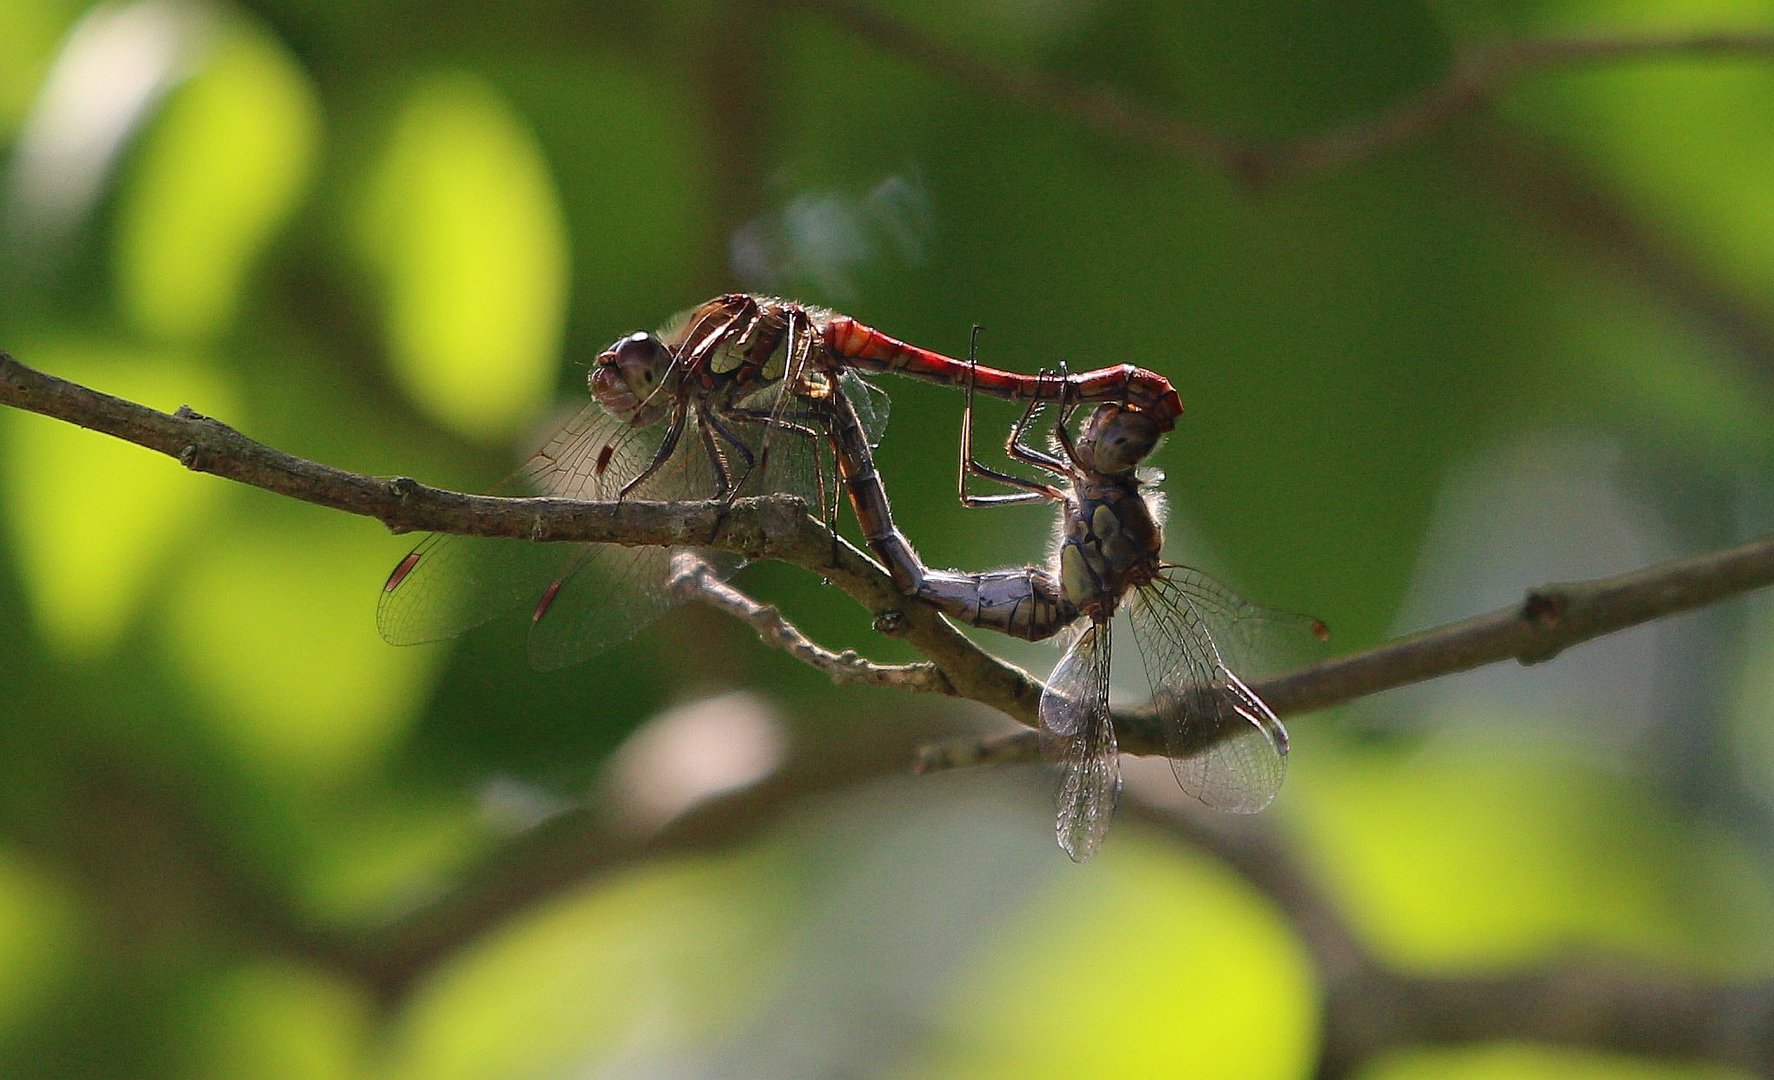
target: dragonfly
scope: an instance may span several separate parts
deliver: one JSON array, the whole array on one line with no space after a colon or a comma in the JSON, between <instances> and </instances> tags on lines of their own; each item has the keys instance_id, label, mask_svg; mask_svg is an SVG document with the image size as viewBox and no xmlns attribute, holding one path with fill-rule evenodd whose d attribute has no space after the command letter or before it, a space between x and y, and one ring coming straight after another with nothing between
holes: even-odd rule
<instances>
[{"instance_id":1,"label":"dragonfly","mask_svg":"<svg viewBox=\"0 0 1774 1080\"><path fill-rule=\"evenodd\" d=\"M1162 559L1161 511L1151 489L1162 477L1141 467L1167 428L1164 412L1116 402L1098 404L1074 439L1070 419L1077 405L1060 391L1035 395L1005 444L1010 458L1049 473L1053 480L1029 479L979 463L972 447L972 392L963 411L960 494L969 507L1052 501L1061 509L1060 541L1052 564L979 572L928 569L892 520L890 504L853 411L831 429L841 471L869 547L886 563L902 591L923 598L953 618L1037 641L1070 631L1069 644L1046 684L1038 708L1041 727L1063 743L1063 774L1057 800L1056 839L1074 861L1084 861L1098 849L1107 831L1121 788L1119 758L1109 699L1112 617L1127 606L1174 774L1184 791L1212 808L1248 814L1270 804L1285 778L1288 735L1279 718L1239 675L1272 639L1306 634L1323 640L1329 633L1320 620L1255 606L1201 571ZM1047 451L1029 445L1027 438L1044 400L1063 403ZM968 475L996 480L1017 490L994 495L969 494Z\"/></svg>"},{"instance_id":2,"label":"dragonfly","mask_svg":"<svg viewBox=\"0 0 1774 1080\"><path fill-rule=\"evenodd\" d=\"M820 436L829 432L833 396L855 403L865 445L878 444L890 408L885 394L858 375L891 372L1012 399L1128 402L1168 426L1181 411L1180 401L1165 379L1126 363L1061 379L1039 378L968 363L908 344L827 309L763 295L730 292L676 317L658 331L626 334L597 357L587 377L593 401L553 434L497 491L517 495L549 495L597 501L637 497L667 502L785 491L823 507L838 494L820 461ZM531 665L544 670L575 663L634 634L677 602L665 583L669 551L607 544L553 545L439 534L426 537L394 567L382 587L377 625L388 642L410 644L450 638L512 609L529 606ZM743 561L727 553L707 552L708 560L722 576L736 572Z\"/></svg>"},{"instance_id":3,"label":"dragonfly","mask_svg":"<svg viewBox=\"0 0 1774 1080\"><path fill-rule=\"evenodd\" d=\"M793 302L729 293L681 314L654 333L636 332L619 339L594 360L587 379L592 398L496 489L500 494L557 496L592 501L637 498L668 502L784 492L821 506L838 493L820 458L825 403L841 382L860 417L858 438L866 445L878 443L889 413L888 397L863 379L823 360L818 329L826 313ZM666 583L670 552L665 548L608 544L549 544L435 533L426 537L392 569L378 598L378 629L388 642L406 645L453 637L518 607L529 612L528 654L532 666L547 671L577 662L638 632L678 602ZM703 554L724 578L744 563L732 553L708 551Z\"/></svg>"}]
</instances>

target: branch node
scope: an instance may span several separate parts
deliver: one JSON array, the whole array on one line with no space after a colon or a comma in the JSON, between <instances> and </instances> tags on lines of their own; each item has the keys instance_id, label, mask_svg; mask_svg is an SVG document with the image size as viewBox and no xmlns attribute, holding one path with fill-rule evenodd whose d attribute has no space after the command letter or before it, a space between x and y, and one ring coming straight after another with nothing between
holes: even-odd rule
<instances>
[{"instance_id":1,"label":"branch node","mask_svg":"<svg viewBox=\"0 0 1774 1080\"><path fill-rule=\"evenodd\" d=\"M1558 629L1570 605L1569 599L1562 590L1540 588L1532 590L1527 594L1523 607L1523 618L1538 628Z\"/></svg>"},{"instance_id":2,"label":"branch node","mask_svg":"<svg viewBox=\"0 0 1774 1080\"><path fill-rule=\"evenodd\" d=\"M1517 659L1524 665L1538 664L1552 659L1562 651L1566 643L1557 639L1558 632L1562 629L1571 606L1571 599L1565 591L1557 587L1532 589L1526 596L1521 611L1522 621L1537 635L1537 640L1522 650Z\"/></svg>"},{"instance_id":3,"label":"branch node","mask_svg":"<svg viewBox=\"0 0 1774 1080\"><path fill-rule=\"evenodd\" d=\"M872 624L875 631L889 637L898 637L906 630L906 617L903 611L899 609L889 609L877 613Z\"/></svg>"},{"instance_id":4,"label":"branch node","mask_svg":"<svg viewBox=\"0 0 1774 1080\"><path fill-rule=\"evenodd\" d=\"M196 411L187 404L181 404L175 411L173 415L176 419L198 422L209 420L207 416Z\"/></svg>"},{"instance_id":5,"label":"branch node","mask_svg":"<svg viewBox=\"0 0 1774 1080\"><path fill-rule=\"evenodd\" d=\"M190 471L203 473L209 471L207 457L202 448L194 444L188 444L181 448L177 455L177 460Z\"/></svg>"},{"instance_id":6,"label":"branch node","mask_svg":"<svg viewBox=\"0 0 1774 1080\"><path fill-rule=\"evenodd\" d=\"M405 476L393 476L387 482L388 491L398 499L404 500L419 492L422 487L415 479Z\"/></svg>"}]
</instances>

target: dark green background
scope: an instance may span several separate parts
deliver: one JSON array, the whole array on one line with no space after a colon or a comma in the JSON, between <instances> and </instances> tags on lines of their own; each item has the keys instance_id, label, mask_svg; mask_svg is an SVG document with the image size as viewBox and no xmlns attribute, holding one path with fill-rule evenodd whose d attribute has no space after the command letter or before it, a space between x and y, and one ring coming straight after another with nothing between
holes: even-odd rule
<instances>
[{"instance_id":1,"label":"dark green background","mask_svg":"<svg viewBox=\"0 0 1774 1080\"><path fill-rule=\"evenodd\" d=\"M584 364L609 340L734 286L774 287L951 353L982 323L986 359L1016 369L1136 361L1173 379L1189 413L1158 455L1173 513L1169 555L1206 566L1261 602L1322 615L1340 651L1514 601L1524 588L1719 547L1769 527L1774 365L1774 68L1740 59L1619 65L1531 79L1484 112L1356 163L1250 192L1227 172L975 85L968 63L937 69L846 31L815 4L86 3L12 0L0 7L0 344L33 365L167 410L184 402L287 450L346 468L484 490L532 444L554 407L582 401ZM1053 848L1046 772L970 773L792 794L725 844L628 863L468 941L392 1006L311 943L345 933L368 944L542 813L569 807L617 832L637 810L608 786L609 753L662 709L776 725L799 753L843 761L997 719L950 702L832 686L713 613L685 610L577 669L530 673L516 625L406 651L375 637L375 591L407 544L373 524L181 471L169 460L34 416L0 418L0 1073L11 1076L349 1077L1305 1075L1315 1057L1320 988L1287 916L1210 858L1128 819L1082 870ZM1300 848L1376 953L1412 970L1497 970L1598 950L1706 975L1767 973L1773 958L1774 625L1760 600L1632 632L1531 671L1501 668L1298 720L1290 782L1264 821ZM1441 78L1463 40L1773 24L1774 5L1594 3L956 3L945 13L879 0L870 6L986 66L1034 73L1221 130L1283 140L1368 116ZM879 457L903 524L930 562L980 568L1041 557L1049 510L964 511L952 495L957 395L893 380L894 419ZM1716 1075L1546 1049L1397 1056L1371 1076ZM847 598L793 567L759 566L738 579L827 643L902 658ZM735 277L734 236L769 240L771 279ZM987 642L1041 671L1053 652Z\"/></svg>"}]
</instances>

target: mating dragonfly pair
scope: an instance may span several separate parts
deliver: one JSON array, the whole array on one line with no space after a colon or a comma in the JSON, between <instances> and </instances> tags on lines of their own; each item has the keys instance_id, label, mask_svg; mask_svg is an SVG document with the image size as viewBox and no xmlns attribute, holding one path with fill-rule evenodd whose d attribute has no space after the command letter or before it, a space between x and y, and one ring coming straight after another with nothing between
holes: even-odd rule
<instances>
[{"instance_id":1,"label":"mating dragonfly pair","mask_svg":"<svg viewBox=\"0 0 1774 1080\"><path fill-rule=\"evenodd\" d=\"M1019 374L951 358L901 342L842 315L780 299L730 293L702 305L653 334L638 332L620 339L597 358L588 379L594 400L555 434L506 485L505 491L599 501L635 497L665 502L783 491L835 510L837 484L822 465L828 451L866 539L903 593L922 598L956 619L1034 641L1073 632L1039 702L1040 721L1065 751L1056 830L1060 844L1077 861L1090 856L1105 834L1122 784L1109 697L1111 617L1126 603L1174 770L1182 789L1212 807L1248 813L1268 805L1283 780L1288 743L1282 723L1237 674L1250 650L1275 631L1323 634L1322 623L1253 606L1202 573L1161 559L1162 531L1145 459L1182 413L1181 401L1166 378L1129 364L1078 373ZM382 592L377 621L386 640L404 645L452 636L514 607L530 610L530 660L543 669L569 664L632 634L671 606L666 549L603 544L559 545L438 534L425 539L392 571ZM891 372L964 388L960 498L971 507L1052 501L1060 510L1060 541L1052 564L975 573L927 568L897 526L872 455L887 420L887 398L863 374ZM972 451L975 394L1027 402L1005 445L1010 459L1047 475L1036 479L981 464ZM1030 445L1029 436L1049 405L1056 412L1047 448ZM970 474L1007 485L1009 493L979 496L966 490ZM711 551L717 573L732 574L742 560ZM1084 405L1094 406L1075 434L1073 418Z\"/></svg>"}]
</instances>

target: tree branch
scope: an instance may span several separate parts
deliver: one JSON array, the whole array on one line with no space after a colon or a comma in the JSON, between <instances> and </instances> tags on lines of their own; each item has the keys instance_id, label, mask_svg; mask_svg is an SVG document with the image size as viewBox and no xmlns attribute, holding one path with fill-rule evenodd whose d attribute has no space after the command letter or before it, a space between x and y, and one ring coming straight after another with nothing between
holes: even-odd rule
<instances>
[{"instance_id":1,"label":"tree branch","mask_svg":"<svg viewBox=\"0 0 1774 1080\"><path fill-rule=\"evenodd\" d=\"M1774 584L1774 534L1731 549L1668 562L1616 576L1533 588L1520 604L1408 636L1363 652L1348 655L1250 684L1280 717L1311 712L1388 690L1508 660L1530 665L1550 660L1564 649L1626 628L1690 610ZM940 744L922 751L918 764L925 770L1038 759L1043 752L1040 734L1029 730L963 743ZM1140 754L1164 753L1164 735L1150 712L1138 709L1116 713L1117 738L1122 751Z\"/></svg>"},{"instance_id":2,"label":"tree branch","mask_svg":"<svg viewBox=\"0 0 1774 1080\"><path fill-rule=\"evenodd\" d=\"M682 599L700 601L750 624L762 640L830 677L839 686L860 684L928 693L953 694L953 689L935 664L882 665L866 660L850 650L839 653L820 647L785 618L776 607L761 604L716 576L708 561L686 549L673 555L670 581L673 591Z\"/></svg>"},{"instance_id":3,"label":"tree branch","mask_svg":"<svg viewBox=\"0 0 1774 1080\"><path fill-rule=\"evenodd\" d=\"M843 0L773 0L779 7L797 9L831 20L875 48L972 89L1064 116L1086 128L1168 151L1203 168L1228 174L1250 189L1347 167L1450 125L1455 119L1484 107L1516 83L1534 77L1597 64L1715 58L1774 58L1774 31L1668 33L1637 36L1570 36L1462 45L1443 79L1381 112L1314 134L1282 141L1229 133L1157 111L1119 93L1037 73L997 66L863 5Z\"/></svg>"},{"instance_id":4,"label":"tree branch","mask_svg":"<svg viewBox=\"0 0 1774 1080\"><path fill-rule=\"evenodd\" d=\"M552 542L589 542L661 546L692 545L789 562L819 573L877 615L876 626L908 642L934 662L953 693L991 706L1032 725L1041 686L1028 673L985 652L949 624L931 606L901 595L878 564L811 518L798 498L775 496L665 504L634 501L591 503L559 498L510 498L465 494L429 487L407 478L360 475L312 462L252 440L222 423L183 408L170 415L35 370L0 351L0 402L95 430L174 457L190 468L319 505L375 518L397 533L418 530Z\"/></svg>"},{"instance_id":5,"label":"tree branch","mask_svg":"<svg viewBox=\"0 0 1774 1080\"><path fill-rule=\"evenodd\" d=\"M183 409L169 415L34 370L0 352L0 402L78 424L176 457L188 467L314 503L376 518L397 531L423 530L547 541L708 547L790 562L821 573L877 615L876 626L902 637L932 660L952 693L996 708L1033 730L1042 685L1022 670L983 651L923 602L899 595L880 566L813 520L798 500L782 496L669 504L635 502L589 503L553 498L513 499L443 491L406 479L363 476L310 462L249 439L226 425ZM1252 685L1280 716L1312 711L1389 689L1509 659L1539 663L1582 641L1774 584L1774 535L1729 550L1680 560L1610 578L1534 589L1520 604ZM1149 709L1117 712L1117 735L1123 752L1165 754L1165 734ZM992 761L1038 757L1039 737L1032 731L990 747ZM905 683L908 689L944 690L935 680Z\"/></svg>"}]
</instances>

